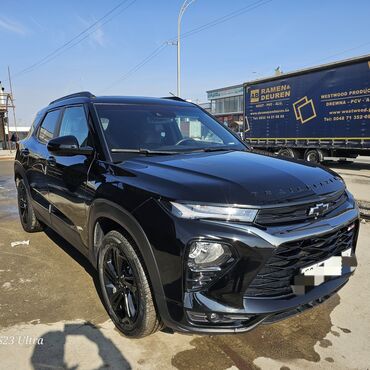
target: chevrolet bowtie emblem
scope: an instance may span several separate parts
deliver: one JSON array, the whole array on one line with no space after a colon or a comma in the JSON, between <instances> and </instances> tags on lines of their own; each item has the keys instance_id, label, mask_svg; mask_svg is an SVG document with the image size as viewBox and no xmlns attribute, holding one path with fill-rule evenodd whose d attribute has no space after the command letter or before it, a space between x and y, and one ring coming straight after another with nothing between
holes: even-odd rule
<instances>
[{"instance_id":1,"label":"chevrolet bowtie emblem","mask_svg":"<svg viewBox=\"0 0 370 370\"><path fill-rule=\"evenodd\" d=\"M329 208L329 204L319 203L309 209L308 215L317 217L325 213Z\"/></svg>"}]
</instances>

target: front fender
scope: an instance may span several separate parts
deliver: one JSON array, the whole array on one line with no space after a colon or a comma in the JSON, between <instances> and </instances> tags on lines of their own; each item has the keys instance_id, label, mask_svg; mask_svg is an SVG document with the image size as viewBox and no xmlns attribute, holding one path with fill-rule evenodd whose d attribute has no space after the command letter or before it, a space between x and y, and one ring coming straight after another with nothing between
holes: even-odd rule
<instances>
[{"instance_id":1,"label":"front fender","mask_svg":"<svg viewBox=\"0 0 370 370\"><path fill-rule=\"evenodd\" d=\"M96 224L100 218L106 218L120 225L133 239L144 261L146 270L149 276L154 299L163 322L168 326L172 326L170 322L168 311L159 269L150 243L138 221L127 211L123 208L115 203L105 199L95 199L90 207L88 218L89 242L89 253L90 259L94 266L97 267L99 249L100 245L94 242L95 240L94 234Z\"/></svg>"}]
</instances>

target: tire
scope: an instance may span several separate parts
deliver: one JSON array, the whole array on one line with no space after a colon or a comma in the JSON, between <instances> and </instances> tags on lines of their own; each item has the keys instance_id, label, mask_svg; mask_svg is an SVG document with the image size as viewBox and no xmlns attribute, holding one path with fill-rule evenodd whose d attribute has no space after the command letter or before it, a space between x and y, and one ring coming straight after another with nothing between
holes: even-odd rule
<instances>
[{"instance_id":1,"label":"tire","mask_svg":"<svg viewBox=\"0 0 370 370\"><path fill-rule=\"evenodd\" d=\"M156 311L148 279L141 260L132 243L118 231L109 231L103 239L101 248L99 252L98 264L98 268L100 287L102 292L103 302L110 317L116 326L125 336L135 338L141 338L154 333L161 328L161 324Z\"/></svg>"},{"instance_id":2,"label":"tire","mask_svg":"<svg viewBox=\"0 0 370 370\"><path fill-rule=\"evenodd\" d=\"M319 163L323 161L324 157L324 156L321 150L317 149L310 149L306 151L304 157L305 161L313 163Z\"/></svg>"},{"instance_id":3,"label":"tire","mask_svg":"<svg viewBox=\"0 0 370 370\"><path fill-rule=\"evenodd\" d=\"M42 231L44 228L43 226L37 218L34 211L33 207L31 203L31 198L27 189L27 187L23 179L19 179L17 182L17 192L18 208L20 219L22 226L25 231L30 233Z\"/></svg>"},{"instance_id":4,"label":"tire","mask_svg":"<svg viewBox=\"0 0 370 370\"><path fill-rule=\"evenodd\" d=\"M290 148L283 148L278 151L278 155L285 157L297 159L301 158L301 154L299 150Z\"/></svg>"}]
</instances>

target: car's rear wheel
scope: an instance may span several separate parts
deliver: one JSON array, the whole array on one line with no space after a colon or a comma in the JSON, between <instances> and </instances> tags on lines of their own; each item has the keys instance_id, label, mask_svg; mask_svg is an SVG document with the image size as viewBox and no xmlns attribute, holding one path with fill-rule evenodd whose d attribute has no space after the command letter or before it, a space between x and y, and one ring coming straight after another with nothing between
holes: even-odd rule
<instances>
[{"instance_id":1,"label":"car's rear wheel","mask_svg":"<svg viewBox=\"0 0 370 370\"><path fill-rule=\"evenodd\" d=\"M23 179L19 179L17 182L17 190L18 208L20 219L23 229L27 232L37 232L43 230L43 226L36 217L26 185Z\"/></svg>"},{"instance_id":2,"label":"car's rear wheel","mask_svg":"<svg viewBox=\"0 0 370 370\"><path fill-rule=\"evenodd\" d=\"M160 327L160 321L157 315L148 279L139 256L135 249L133 244L118 231L110 231L103 239L101 249L99 253L98 266L99 277L102 294L105 306L112 320L120 331L126 336L139 338L155 333Z\"/></svg>"}]
</instances>

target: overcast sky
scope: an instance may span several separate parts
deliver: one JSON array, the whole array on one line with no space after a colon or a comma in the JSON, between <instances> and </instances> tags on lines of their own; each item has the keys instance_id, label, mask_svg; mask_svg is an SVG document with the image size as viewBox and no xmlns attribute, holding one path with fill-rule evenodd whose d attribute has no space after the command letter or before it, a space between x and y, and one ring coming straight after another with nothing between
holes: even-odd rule
<instances>
[{"instance_id":1,"label":"overcast sky","mask_svg":"<svg viewBox=\"0 0 370 370\"><path fill-rule=\"evenodd\" d=\"M58 97L85 89L99 95L136 95L163 96L176 91L176 46L162 44L176 36L177 15L183 0L105 0L54 1L46 0L2 0L0 15L0 79L8 90L7 65L11 68L19 125L29 125L36 111ZM184 38L182 44L182 97L205 101L207 90L271 75L278 65L285 72L301 68L370 53L370 0L349 0L196 0L188 9L183 19L183 34L195 29L200 30ZM159 53L140 68L140 63L156 49ZM81 33L95 23L87 32ZM103 20L98 20L111 11Z\"/></svg>"}]
</instances>

